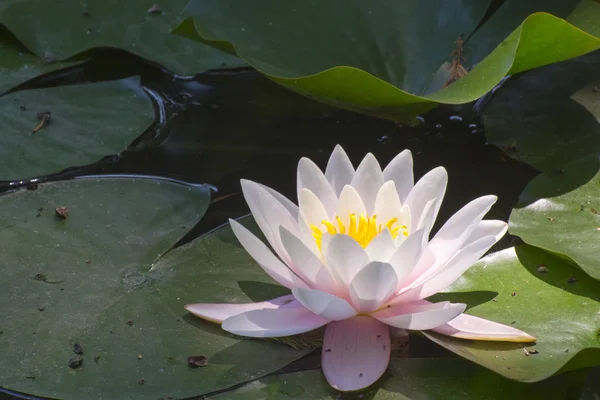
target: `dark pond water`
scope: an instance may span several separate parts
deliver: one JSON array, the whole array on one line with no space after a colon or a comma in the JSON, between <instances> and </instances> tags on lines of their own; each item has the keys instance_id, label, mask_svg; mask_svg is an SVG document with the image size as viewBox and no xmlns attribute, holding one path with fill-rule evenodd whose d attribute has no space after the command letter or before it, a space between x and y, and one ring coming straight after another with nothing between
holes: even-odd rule
<instances>
[{"instance_id":1,"label":"dark pond water","mask_svg":"<svg viewBox=\"0 0 600 400\"><path fill-rule=\"evenodd\" d=\"M146 132L142 132L127 150L118 155L109 156L92 165L74 168L42 178L39 181L65 179L83 175L128 174L154 175L197 183L208 183L214 187L213 200L207 214L183 240L189 240L226 222L228 218L235 218L248 213L239 185L240 178L255 180L272 187L293 199L295 195L295 171L299 157L308 156L323 168L331 151L337 143L343 146L356 165L367 152L374 153L383 166L405 147L412 151L415 165L415 176L419 177L436 166L443 165L450 174L449 187L438 220L444 221L467 202L480 195L496 194L500 199L487 218L507 220L511 210L524 186L537 173L532 168L506 157L500 149L486 144L484 130L470 106L457 108L439 108L423 116L425 122L418 126L401 125L321 105L281 88L250 69L224 70L204 73L191 78L176 77L129 54L113 50L96 51L90 61L68 70L55 73L22 85L22 89L124 78L133 75L141 75L143 85L155 100L156 121ZM290 366L290 370L318 367L319 357L309 357L300 363ZM429 346L420 346L417 340L411 351L423 356L440 351ZM31 182L4 182L4 189L26 184ZM506 247L512 239L506 238L496 246ZM0 392L0 399L13 398Z\"/></svg>"}]
</instances>

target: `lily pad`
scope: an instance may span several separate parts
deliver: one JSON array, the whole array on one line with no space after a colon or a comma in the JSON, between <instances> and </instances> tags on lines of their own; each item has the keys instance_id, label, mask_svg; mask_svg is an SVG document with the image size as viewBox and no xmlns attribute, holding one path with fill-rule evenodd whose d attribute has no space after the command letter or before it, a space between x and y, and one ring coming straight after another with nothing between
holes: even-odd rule
<instances>
[{"instance_id":1,"label":"lily pad","mask_svg":"<svg viewBox=\"0 0 600 400\"><path fill-rule=\"evenodd\" d=\"M559 171L538 176L529 183L521 195L519 202L512 212L509 222L509 232L520 237L527 243L556 253L573 261L594 278L600 279L600 254L597 247L600 242L600 160L594 155L569 164Z\"/></svg>"},{"instance_id":2,"label":"lily pad","mask_svg":"<svg viewBox=\"0 0 600 400\"><path fill-rule=\"evenodd\" d=\"M130 78L126 80L50 88L15 92L0 98L0 157L2 165L0 179L11 180L27 178L57 172L68 167L83 165L94 162L105 156L117 153L123 150L153 122L154 116L151 100L140 86L138 78ZM50 112L50 120L40 126L46 112Z\"/></svg>"},{"instance_id":3,"label":"lily pad","mask_svg":"<svg viewBox=\"0 0 600 400\"><path fill-rule=\"evenodd\" d=\"M575 57L600 48L600 40L561 19L546 13L536 13L529 16L512 32L503 32L507 37L480 63L465 76L446 88L440 88L436 78L444 64L452 61L451 53L460 47L455 43L459 37L468 37L483 17L489 2L470 0L458 3L438 1L434 3L414 1L404 2L322 1L306 1L294 7L272 0L240 4L230 0L191 0L183 14L188 17L173 32L234 53L276 82L302 94L331 105L390 119L406 119L440 104L458 104L473 101L492 89L504 76ZM600 18L600 3L585 14L586 19ZM257 7L267 11L259 13L253 12Z\"/></svg>"},{"instance_id":4,"label":"lily pad","mask_svg":"<svg viewBox=\"0 0 600 400\"><path fill-rule=\"evenodd\" d=\"M545 400L550 398L565 399L569 385L564 376L555 377L545 381L533 384L511 381L466 360L458 358L405 358L391 360L387 376L376 387L366 391L366 398L376 400L442 399L447 400L510 400L518 398L533 400ZM234 399L239 400L253 400L261 398L319 400L336 399L336 392L327 385L320 370L307 371L267 377L251 383L234 391L208 397L212 400Z\"/></svg>"},{"instance_id":5,"label":"lily pad","mask_svg":"<svg viewBox=\"0 0 600 400\"><path fill-rule=\"evenodd\" d=\"M187 0L174 0L155 4L156 0L134 0L123 2L116 0L89 0L84 2L56 0L20 0L0 3L0 23L4 25L29 49L40 57L47 60L64 60L94 48L109 47L120 48L161 65L179 75L191 75L208 69L244 65L240 59L207 46L200 46L188 40L170 34L170 25L185 6Z\"/></svg>"},{"instance_id":6,"label":"lily pad","mask_svg":"<svg viewBox=\"0 0 600 400\"><path fill-rule=\"evenodd\" d=\"M565 164L587 155L600 152L600 92L598 88L598 66L600 62L600 52L595 52L575 59L548 66L510 78L501 88L497 90L484 110L483 118L487 140L502 149L511 157L529 164L545 173L562 168Z\"/></svg>"},{"instance_id":7,"label":"lily pad","mask_svg":"<svg viewBox=\"0 0 600 400\"><path fill-rule=\"evenodd\" d=\"M475 265L444 293L436 295L436 300L449 300L463 302L469 306L467 313L522 329L537 338L535 345L525 345L521 343L493 342L462 340L425 331L428 337L444 347L464 357L511 379L528 382L541 381L557 373L591 366L600 365L600 342L599 338L600 316L598 312L600 297L600 283L556 256L532 246L522 245L489 255Z\"/></svg>"},{"instance_id":8,"label":"lily pad","mask_svg":"<svg viewBox=\"0 0 600 400\"><path fill-rule=\"evenodd\" d=\"M194 301L249 301L249 297L271 295L266 275L237 244L229 228L224 228L168 253L156 262L203 214L208 204L208 187L155 179L105 178L101 179L82 179L40 185L36 191L23 190L0 196L0 245L3 255L0 267L3 289L0 293L1 336L0 386L25 393L62 399L107 398L145 399L171 396L183 398L223 389L273 372L306 353L272 341L242 340L222 331L219 326L190 317L182 305ZM200 369L188 366L188 356L205 356L209 363ZM58 217L54 207L67 207L68 218ZM76 358L83 360L81 364L70 362Z\"/></svg>"}]
</instances>

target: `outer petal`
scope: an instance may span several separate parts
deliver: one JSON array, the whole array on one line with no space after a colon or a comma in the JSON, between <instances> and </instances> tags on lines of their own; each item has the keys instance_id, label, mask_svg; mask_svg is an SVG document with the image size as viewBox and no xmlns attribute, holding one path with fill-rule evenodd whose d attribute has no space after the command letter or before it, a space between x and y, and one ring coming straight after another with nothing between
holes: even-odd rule
<instances>
[{"instance_id":1,"label":"outer petal","mask_svg":"<svg viewBox=\"0 0 600 400\"><path fill-rule=\"evenodd\" d=\"M391 347L389 329L386 325L368 316L358 316L348 320L332 322L327 326L324 337L322 357L322 366L324 374L329 384L334 388L341 391L355 391L369 386L379 379L386 370L389 363Z\"/></svg>"},{"instance_id":2,"label":"outer petal","mask_svg":"<svg viewBox=\"0 0 600 400\"><path fill-rule=\"evenodd\" d=\"M435 221L445 193L448 180L447 171L442 167L438 167L430 171L419 180L409 194L406 200L411 212L413 227L414 231L421 228L414 226L418 223L429 201L434 200L433 220Z\"/></svg>"},{"instance_id":3,"label":"outer petal","mask_svg":"<svg viewBox=\"0 0 600 400\"><path fill-rule=\"evenodd\" d=\"M485 220L481 221L477 227L465 242L464 246L465 245L469 244L483 237L488 236L494 236L497 242L504 236L508 228L508 224L506 222L498 220Z\"/></svg>"},{"instance_id":4,"label":"outer petal","mask_svg":"<svg viewBox=\"0 0 600 400\"><path fill-rule=\"evenodd\" d=\"M432 329L451 321L463 312L466 306L465 304L444 302L437 303L423 304L419 302L413 303L403 303L389 306L381 310L371 314L371 316L393 327L412 330L423 330Z\"/></svg>"},{"instance_id":5,"label":"outer petal","mask_svg":"<svg viewBox=\"0 0 600 400\"><path fill-rule=\"evenodd\" d=\"M368 215L372 214L374 208L376 196L384 181L382 172L379 164L373 154L368 153L358 167L350 185L355 188L364 202L366 209Z\"/></svg>"},{"instance_id":6,"label":"outer petal","mask_svg":"<svg viewBox=\"0 0 600 400\"><path fill-rule=\"evenodd\" d=\"M433 331L444 335L464 339L491 341L526 342L535 342L536 338L522 331L509 326L466 314L462 314L445 324L433 329Z\"/></svg>"},{"instance_id":7,"label":"outer petal","mask_svg":"<svg viewBox=\"0 0 600 400\"><path fill-rule=\"evenodd\" d=\"M299 210L297 205L291 201L286 197L280 193L271 188L261 184L259 185L269 193L287 209L291 216L295 219L298 217Z\"/></svg>"},{"instance_id":8,"label":"outer petal","mask_svg":"<svg viewBox=\"0 0 600 400\"><path fill-rule=\"evenodd\" d=\"M302 305L316 314L333 321L341 320L353 317L357 314L356 310L346 301L338 297L331 294L314 289L297 288L292 290L294 296Z\"/></svg>"},{"instance_id":9,"label":"outer petal","mask_svg":"<svg viewBox=\"0 0 600 400\"><path fill-rule=\"evenodd\" d=\"M282 285L289 288L300 287L309 287L306 283L276 257L272 253L267 246L247 229L236 221L230 219L229 221L233 231L240 243L253 259L262 267L264 271L276 281Z\"/></svg>"},{"instance_id":10,"label":"outer petal","mask_svg":"<svg viewBox=\"0 0 600 400\"><path fill-rule=\"evenodd\" d=\"M288 336L303 333L320 327L330 322L325 318L321 317L301 306L299 307L255 310L236 315L225 320L222 325L222 329L241 336L256 337L275 337Z\"/></svg>"},{"instance_id":11,"label":"outer petal","mask_svg":"<svg viewBox=\"0 0 600 400\"><path fill-rule=\"evenodd\" d=\"M356 189L348 185L343 188L337 205L337 209L335 214L342 220L348 230L349 218L350 214L354 214L359 215L367 213L365 206L361 198Z\"/></svg>"},{"instance_id":12,"label":"outer petal","mask_svg":"<svg viewBox=\"0 0 600 400\"><path fill-rule=\"evenodd\" d=\"M384 180L387 181L391 180L394 181L397 192L401 202L404 203L410 192L413 188L414 182L412 153L407 149L398 154L386 167L383 171Z\"/></svg>"},{"instance_id":13,"label":"outer petal","mask_svg":"<svg viewBox=\"0 0 600 400\"><path fill-rule=\"evenodd\" d=\"M327 264L334 276L339 282L347 287L357 273L370 262L369 258L366 252L357 241L348 235L338 234L332 236L328 243L327 250L325 256Z\"/></svg>"},{"instance_id":14,"label":"outer petal","mask_svg":"<svg viewBox=\"0 0 600 400\"><path fill-rule=\"evenodd\" d=\"M374 261L365 266L354 278L350 284L349 289L350 298L353 306L359 313L369 313L376 310L392 296L396 292L398 282L394 268L390 264Z\"/></svg>"},{"instance_id":15,"label":"outer petal","mask_svg":"<svg viewBox=\"0 0 600 400\"><path fill-rule=\"evenodd\" d=\"M333 215L337 201L336 193L325 177L323 173L316 164L307 158L303 158L299 161L297 175L297 181L298 197L303 188L306 188L315 194L323 204L330 216Z\"/></svg>"},{"instance_id":16,"label":"outer petal","mask_svg":"<svg viewBox=\"0 0 600 400\"><path fill-rule=\"evenodd\" d=\"M217 323L221 323L226 319L231 317L248 311L264 309L274 309L282 307L297 307L302 305L290 294L266 301L253 303L237 304L224 304L204 303L188 304L183 307L191 313L203 319Z\"/></svg>"},{"instance_id":17,"label":"outer petal","mask_svg":"<svg viewBox=\"0 0 600 400\"><path fill-rule=\"evenodd\" d=\"M335 191L335 195L339 197L344 186L350 184L355 173L355 171L349 158L341 146L336 145L328 162L325 172L325 176Z\"/></svg>"},{"instance_id":18,"label":"outer petal","mask_svg":"<svg viewBox=\"0 0 600 400\"><path fill-rule=\"evenodd\" d=\"M371 261L377 261L388 262L391 257L396 251L396 243L389 230L386 228L375 237L368 245L365 249Z\"/></svg>"},{"instance_id":19,"label":"outer petal","mask_svg":"<svg viewBox=\"0 0 600 400\"><path fill-rule=\"evenodd\" d=\"M319 258L296 236L281 226L281 236L283 244L291 259L295 270L312 288L316 288L331 293L336 293L338 289L335 280Z\"/></svg>"}]
</instances>

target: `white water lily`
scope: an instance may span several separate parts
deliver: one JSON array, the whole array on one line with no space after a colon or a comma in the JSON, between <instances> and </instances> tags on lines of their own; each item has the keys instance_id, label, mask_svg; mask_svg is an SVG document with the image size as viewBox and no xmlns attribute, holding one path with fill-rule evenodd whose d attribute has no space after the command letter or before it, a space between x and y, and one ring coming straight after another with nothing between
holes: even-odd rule
<instances>
[{"instance_id":1,"label":"white water lily","mask_svg":"<svg viewBox=\"0 0 600 400\"><path fill-rule=\"evenodd\" d=\"M343 149L337 145L331 156L324 174L310 159L300 159L297 176L298 206L272 189L251 181L242 181L243 192L254 218L275 253L237 221L230 220L233 231L244 248L274 280L291 290L292 294L261 303L239 304L189 304L186 309L199 317L222 324L222 329L238 335L253 337L278 337L299 334L327 325L323 342L322 365L325 376L332 387L344 391L358 390L373 384L386 370L390 357L390 327L412 330L431 330L442 334L464 339L532 342L536 339L521 330L462 313L466 305L447 302L431 303L424 299L448 287L506 233L507 226L504 221L481 221L496 200L496 196L483 196L472 201L451 217L430 241L429 236L446 190L448 172L442 167L435 168L414 184L412 155L407 149L393 159L383 171L373 154L368 154L355 170Z\"/></svg>"}]
</instances>

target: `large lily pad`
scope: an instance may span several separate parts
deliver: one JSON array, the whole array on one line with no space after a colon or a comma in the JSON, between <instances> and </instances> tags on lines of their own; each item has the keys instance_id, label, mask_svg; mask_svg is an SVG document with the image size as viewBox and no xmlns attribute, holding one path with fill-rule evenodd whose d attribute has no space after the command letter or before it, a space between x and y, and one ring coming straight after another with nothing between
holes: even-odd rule
<instances>
[{"instance_id":1,"label":"large lily pad","mask_svg":"<svg viewBox=\"0 0 600 400\"><path fill-rule=\"evenodd\" d=\"M0 160L1 167L0 180L13 180L37 176L60 171L64 168L88 164L108 155L115 154L123 150L153 122L154 116L151 100L139 85L139 79L131 78L126 80L22 91L0 97ZM41 122L37 113L51 112L51 120L35 133L33 131Z\"/></svg>"},{"instance_id":2,"label":"large lily pad","mask_svg":"<svg viewBox=\"0 0 600 400\"><path fill-rule=\"evenodd\" d=\"M542 382L531 384L512 381L461 358L406 358L402 359L392 359L387 376L374 388L367 391L365 398L376 400L402 400L433 399L456 400L511 400L517 398L532 400L561 399L566 398L569 385L565 376L556 377ZM315 400L336 399L336 392L327 385L320 370L309 371L268 377L251 383L234 391L208 397L212 400L234 399L239 400L253 400L262 398Z\"/></svg>"},{"instance_id":3,"label":"large lily pad","mask_svg":"<svg viewBox=\"0 0 600 400\"><path fill-rule=\"evenodd\" d=\"M436 298L464 302L469 306L467 313L522 329L537 338L535 346L513 343L474 341L456 339L433 333L425 333L431 339L454 352L511 379L529 382L541 381L557 373L600 364L600 342L598 338L600 323L599 305L600 297L600 283L556 256L535 247L524 245L488 255L481 260L448 289L449 293L437 294Z\"/></svg>"},{"instance_id":4,"label":"large lily pad","mask_svg":"<svg viewBox=\"0 0 600 400\"><path fill-rule=\"evenodd\" d=\"M400 119L422 112L440 103L455 104L470 102L489 91L505 76L574 57L600 48L600 39L584 32L561 19L546 13L536 13L528 17L512 32L504 32L506 39L467 75L446 88L439 89L438 75L445 62L452 61L450 53L457 48L455 42L460 36L467 37L476 27L490 3L474 0L457 3L439 1L434 4L417 1L404 2L310 1L291 7L287 4L271 0L249 3L218 0L191 0L183 14L189 17L173 32L237 54L271 79L293 90L328 104L385 118ZM585 14L586 20L600 17L600 3ZM258 7L266 12L252 12Z\"/></svg>"},{"instance_id":5,"label":"large lily pad","mask_svg":"<svg viewBox=\"0 0 600 400\"><path fill-rule=\"evenodd\" d=\"M596 154L567 165L563 170L538 176L527 185L510 217L509 231L514 235L520 236L526 243L552 251L575 261L583 270L596 279L600 279L600 254L598 250L600 241L600 162Z\"/></svg>"},{"instance_id":6,"label":"large lily pad","mask_svg":"<svg viewBox=\"0 0 600 400\"><path fill-rule=\"evenodd\" d=\"M159 8L153 13L149 11L156 2L152 0L132 0L125 2L114 0L89 0L84 2L69 0L21 0L0 3L0 23L4 25L28 48L42 58L49 60L64 60L93 48L106 47L120 48L159 64L180 75L191 75L208 69L226 66L232 67L244 64L239 59L208 46L200 46L188 40L170 34L170 25L185 6L187 0L175 0L159 3Z\"/></svg>"},{"instance_id":7,"label":"large lily pad","mask_svg":"<svg viewBox=\"0 0 600 400\"><path fill-rule=\"evenodd\" d=\"M208 203L208 188L154 179L105 178L101 179L84 179L40 185L36 191L23 190L0 196L0 246L3 255L0 270L3 289L0 293L1 336L0 345L0 387L60 399L145 399L171 396L182 398L222 389L273 372L305 353L271 341L241 340L223 332L219 326L188 317L182 304L194 301L249 301L248 296L270 296L268 278L239 246L228 227L173 251L155 263L201 217ZM204 354L208 359L208 367L195 369L188 367L187 356ZM76 343L83 348L83 364L77 368L68 367ZM59 206L68 207L68 218L62 220L53 209Z\"/></svg>"}]
</instances>

